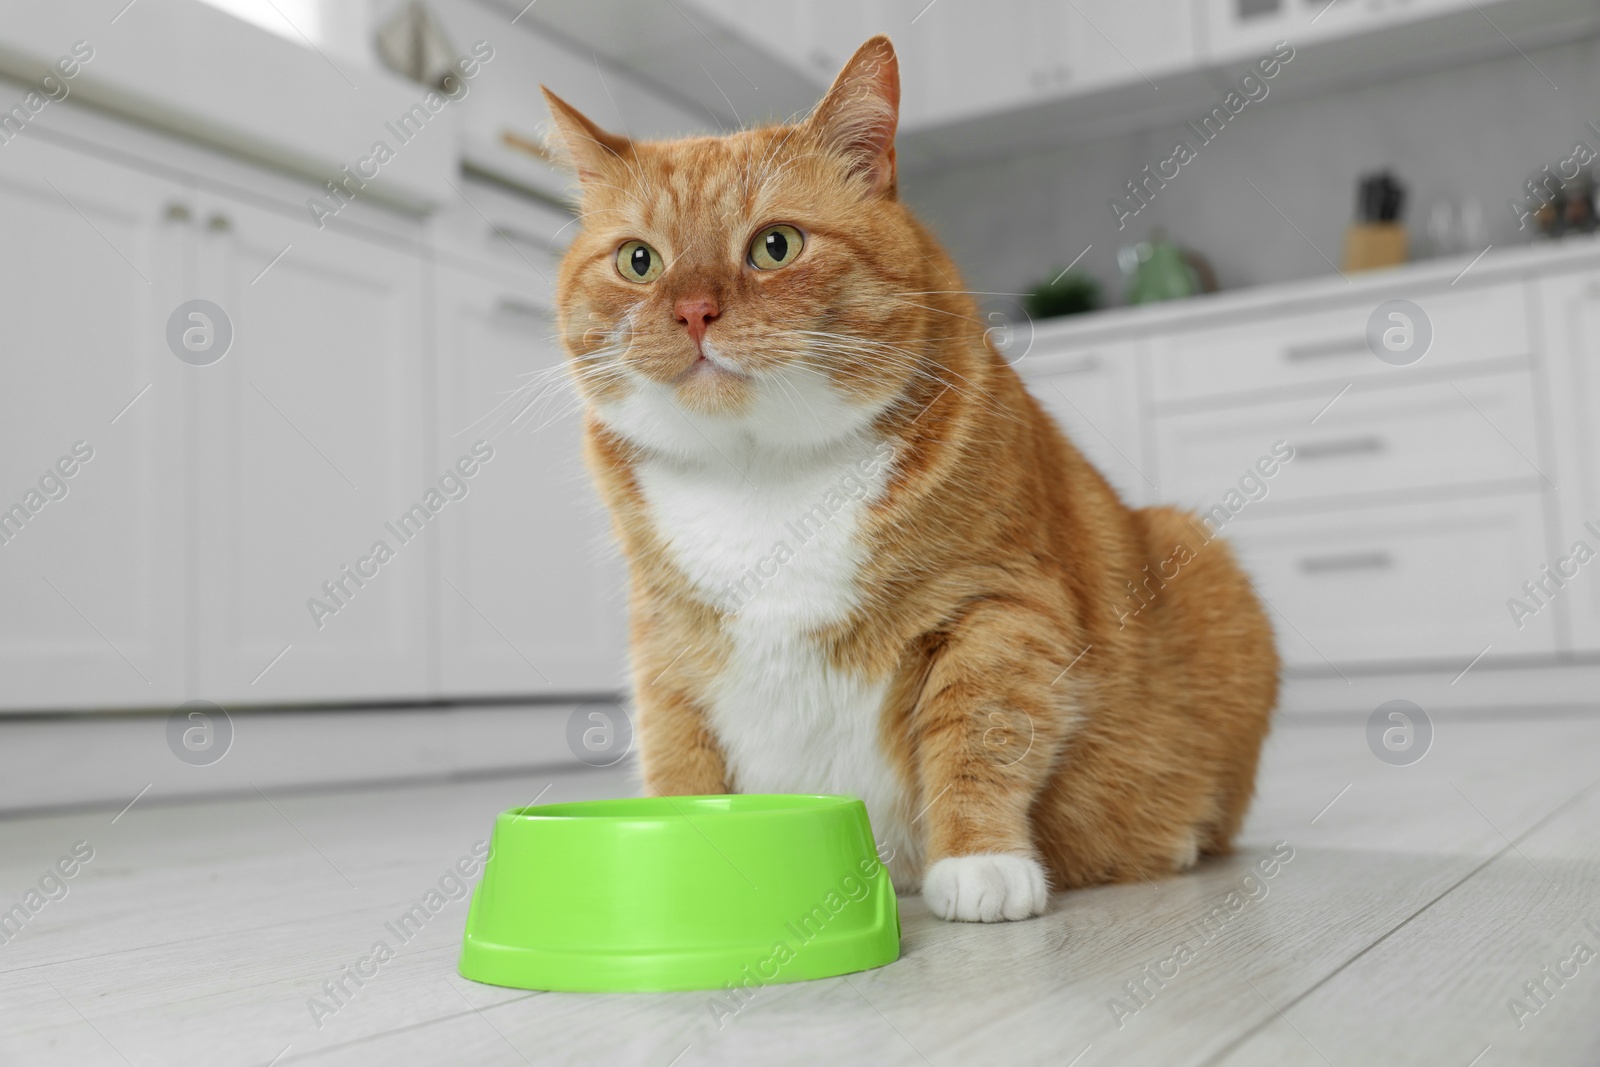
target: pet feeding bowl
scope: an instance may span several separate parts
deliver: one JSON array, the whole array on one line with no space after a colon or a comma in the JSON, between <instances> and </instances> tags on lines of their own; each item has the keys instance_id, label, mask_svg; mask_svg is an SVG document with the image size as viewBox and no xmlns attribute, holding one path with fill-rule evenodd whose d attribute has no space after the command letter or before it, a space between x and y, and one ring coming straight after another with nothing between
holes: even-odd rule
<instances>
[{"instance_id":1,"label":"pet feeding bowl","mask_svg":"<svg viewBox=\"0 0 1600 1067\"><path fill-rule=\"evenodd\" d=\"M877 857L865 806L855 798L823 795L715 795L623 799L514 808L498 814L482 878L471 899L459 967L461 976L493 985L552 991L663 991L752 986L833 976L881 966L899 957L899 924L896 900L887 871Z\"/></svg>"}]
</instances>

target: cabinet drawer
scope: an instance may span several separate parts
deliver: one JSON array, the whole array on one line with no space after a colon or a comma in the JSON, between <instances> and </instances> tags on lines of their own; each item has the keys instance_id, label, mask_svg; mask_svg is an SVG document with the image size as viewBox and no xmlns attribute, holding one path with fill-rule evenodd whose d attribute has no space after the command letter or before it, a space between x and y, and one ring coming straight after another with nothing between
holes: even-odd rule
<instances>
[{"instance_id":1,"label":"cabinet drawer","mask_svg":"<svg viewBox=\"0 0 1600 1067\"><path fill-rule=\"evenodd\" d=\"M1537 576L1543 559L1541 499L1537 492L1439 505L1406 505L1335 515L1255 518L1247 510L1223 529L1267 602L1284 660L1290 666L1327 669L1329 664L1426 660L1465 664L1490 644L1488 658L1556 651L1555 613L1559 605L1547 606L1518 629L1507 606L1508 598L1521 595L1522 583Z\"/></svg>"},{"instance_id":2,"label":"cabinet drawer","mask_svg":"<svg viewBox=\"0 0 1600 1067\"><path fill-rule=\"evenodd\" d=\"M1220 501L1278 440L1293 446L1295 456L1257 490L1278 501L1528 480L1532 489L1540 483L1531 373L1519 371L1457 381L1433 381L1401 387L1351 391L1323 412L1323 398L1254 406L1226 413L1202 412L1156 418L1157 478L1166 497L1203 510Z\"/></svg>"},{"instance_id":3,"label":"cabinet drawer","mask_svg":"<svg viewBox=\"0 0 1600 1067\"><path fill-rule=\"evenodd\" d=\"M1152 394L1156 403L1240 395L1291 386L1329 385L1329 397L1348 382L1401 373L1405 370L1378 360L1366 343L1367 320L1377 306L1392 297L1387 295L1302 314L1265 317L1242 324L1191 331L1156 339L1152 345L1153 369ZM1431 344L1418 366L1460 365L1526 355L1530 350L1523 285L1516 283L1420 294L1408 297L1427 314L1433 333Z\"/></svg>"}]
</instances>

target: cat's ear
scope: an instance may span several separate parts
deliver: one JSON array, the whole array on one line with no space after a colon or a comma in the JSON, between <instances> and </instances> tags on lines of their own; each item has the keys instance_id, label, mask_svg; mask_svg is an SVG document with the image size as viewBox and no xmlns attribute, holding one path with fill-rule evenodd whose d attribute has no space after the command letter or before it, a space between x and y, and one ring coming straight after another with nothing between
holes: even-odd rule
<instances>
[{"instance_id":1,"label":"cat's ear","mask_svg":"<svg viewBox=\"0 0 1600 1067\"><path fill-rule=\"evenodd\" d=\"M895 159L894 138L898 120L900 92L898 62L894 49L887 36L877 35L865 42L845 65L823 99L806 122L825 144L849 157L853 169L866 175L874 193L892 193L895 187Z\"/></svg>"},{"instance_id":2,"label":"cat's ear","mask_svg":"<svg viewBox=\"0 0 1600 1067\"><path fill-rule=\"evenodd\" d=\"M613 160L619 159L630 146L629 139L606 132L547 88L540 86L554 121L555 137L551 146L576 172L581 182L587 182L598 178Z\"/></svg>"}]
</instances>

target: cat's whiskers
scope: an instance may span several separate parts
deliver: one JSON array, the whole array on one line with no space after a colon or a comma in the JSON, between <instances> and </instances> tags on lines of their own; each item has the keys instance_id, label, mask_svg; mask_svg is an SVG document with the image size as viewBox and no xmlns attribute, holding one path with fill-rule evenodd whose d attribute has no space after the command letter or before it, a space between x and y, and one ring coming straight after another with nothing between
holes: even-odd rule
<instances>
[{"instance_id":1,"label":"cat's whiskers","mask_svg":"<svg viewBox=\"0 0 1600 1067\"><path fill-rule=\"evenodd\" d=\"M592 137L583 138L588 140L602 148L626 168L642 188L653 197L657 195L655 188L645 177L641 169L634 163L608 145ZM634 202L638 203L636 197ZM609 96L609 87L607 91Z\"/></svg>"},{"instance_id":2,"label":"cat's whiskers","mask_svg":"<svg viewBox=\"0 0 1600 1067\"><path fill-rule=\"evenodd\" d=\"M897 355L921 368L931 367L942 373L928 376L972 402L979 403L994 413L1015 422L1016 418L994 395L951 368L903 347L872 339L829 333L822 331L789 331L815 339L808 343L834 352L854 356L877 366L903 366L907 365L890 358ZM955 382L946 380L945 373L967 385L978 397L971 395Z\"/></svg>"},{"instance_id":3,"label":"cat's whiskers","mask_svg":"<svg viewBox=\"0 0 1600 1067\"><path fill-rule=\"evenodd\" d=\"M459 431L455 436L460 436L485 423L494 421L506 408L516 405L530 392L543 388L553 377L554 372L561 369L559 365L537 372L531 372L518 376L520 381L514 388L501 394L502 398L494 407Z\"/></svg>"},{"instance_id":4,"label":"cat's whiskers","mask_svg":"<svg viewBox=\"0 0 1600 1067\"><path fill-rule=\"evenodd\" d=\"M538 371L521 375L522 381L505 395L493 409L470 425L467 429L489 422L491 426L499 426L507 408L516 408L500 429L491 431L491 437L507 429L533 424L531 419L525 418L531 410L537 413L547 410L552 400L560 398L561 402L554 413L536 428L541 429L582 409L586 401L578 385L603 385L623 377L627 370L621 361L632 347L613 342Z\"/></svg>"},{"instance_id":5,"label":"cat's whiskers","mask_svg":"<svg viewBox=\"0 0 1600 1067\"><path fill-rule=\"evenodd\" d=\"M797 418L801 415L799 408L795 403L796 397L805 406L813 424L821 426L821 422L816 413L804 396L794 384L787 381L782 374L769 376L769 380L774 381L783 393L788 398Z\"/></svg>"},{"instance_id":6,"label":"cat's whiskers","mask_svg":"<svg viewBox=\"0 0 1600 1067\"><path fill-rule=\"evenodd\" d=\"M919 308L924 310L983 325L983 320L975 317L903 299L895 295L891 295L886 298L907 306Z\"/></svg>"},{"instance_id":7,"label":"cat's whiskers","mask_svg":"<svg viewBox=\"0 0 1600 1067\"><path fill-rule=\"evenodd\" d=\"M800 331L800 333L840 344L847 349L865 355L871 350L877 350L874 355L899 355L927 366L938 366L939 370L945 370L975 389L979 388L970 379L925 355L887 341L879 341L873 338L854 338L848 334L832 334L817 330ZM960 338L944 338L944 341L960 341ZM935 341L931 337L928 342Z\"/></svg>"},{"instance_id":8,"label":"cat's whiskers","mask_svg":"<svg viewBox=\"0 0 1600 1067\"><path fill-rule=\"evenodd\" d=\"M645 206L643 201L639 197L634 190L615 185L594 180L583 182L583 188L603 188L615 190L641 208ZM597 209L615 211L621 210L614 208Z\"/></svg>"},{"instance_id":9,"label":"cat's whiskers","mask_svg":"<svg viewBox=\"0 0 1600 1067\"><path fill-rule=\"evenodd\" d=\"M771 162L788 142L791 137L802 127L798 122L791 125L781 140L772 145L762 159L759 173L756 180L759 184L764 184L768 179L768 174ZM748 157L747 159L747 179L745 189L747 197L750 192L750 183L748 179Z\"/></svg>"},{"instance_id":10,"label":"cat's whiskers","mask_svg":"<svg viewBox=\"0 0 1600 1067\"><path fill-rule=\"evenodd\" d=\"M923 367L897 363L894 368L904 370L925 381L942 387L940 394L946 391L953 392L975 406L1008 421L1016 421L1015 417L1000 404L987 395L975 396L954 383ZM814 365L797 358L792 365L819 375L832 382L835 371L827 367ZM882 359L874 354L856 351L843 353L874 362ZM903 394L895 400L895 405L912 403L908 394Z\"/></svg>"},{"instance_id":11,"label":"cat's whiskers","mask_svg":"<svg viewBox=\"0 0 1600 1067\"><path fill-rule=\"evenodd\" d=\"M580 213L559 228L551 235L548 246L549 251L554 249L556 239L569 227L591 216L606 212L621 213L620 209L612 207L602 207Z\"/></svg>"},{"instance_id":12,"label":"cat's whiskers","mask_svg":"<svg viewBox=\"0 0 1600 1067\"><path fill-rule=\"evenodd\" d=\"M1022 298L1028 295L1020 293L977 291L952 289L952 290L902 291L893 295L900 296L931 295L961 295L984 296L1001 296Z\"/></svg>"},{"instance_id":13,"label":"cat's whiskers","mask_svg":"<svg viewBox=\"0 0 1600 1067\"><path fill-rule=\"evenodd\" d=\"M807 152L791 156L781 164L775 173L764 172L761 178L762 183L781 177L785 169L803 159L815 157L824 157L825 153L815 152Z\"/></svg>"},{"instance_id":14,"label":"cat's whiskers","mask_svg":"<svg viewBox=\"0 0 1600 1067\"><path fill-rule=\"evenodd\" d=\"M661 277L665 277L679 261L698 247L698 243L694 243L682 251L675 257L663 268Z\"/></svg>"}]
</instances>

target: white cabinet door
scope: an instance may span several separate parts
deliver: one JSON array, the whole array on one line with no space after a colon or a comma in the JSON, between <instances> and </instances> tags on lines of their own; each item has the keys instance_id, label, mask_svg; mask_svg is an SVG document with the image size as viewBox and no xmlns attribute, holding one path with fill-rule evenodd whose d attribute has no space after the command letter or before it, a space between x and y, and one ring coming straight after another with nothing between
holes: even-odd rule
<instances>
[{"instance_id":1,"label":"white cabinet door","mask_svg":"<svg viewBox=\"0 0 1600 1067\"><path fill-rule=\"evenodd\" d=\"M1158 84L1164 74L1193 66L1196 61L1194 4L1169 0L1078 0L1072 5L1050 5L1061 10L1067 37L1062 46L1071 57L1071 90L1078 91L1124 83Z\"/></svg>"},{"instance_id":2,"label":"white cabinet door","mask_svg":"<svg viewBox=\"0 0 1600 1067\"><path fill-rule=\"evenodd\" d=\"M1549 476L1559 487L1559 521L1550 541L1550 566L1570 575L1561 586L1548 579L1549 603L1569 619L1573 647L1582 652L1600 652L1600 557L1580 565L1575 549L1580 541L1592 552L1600 555L1600 270L1545 278L1538 285L1548 347L1543 369L1549 383L1550 424L1554 439L1554 461Z\"/></svg>"},{"instance_id":3,"label":"white cabinet door","mask_svg":"<svg viewBox=\"0 0 1600 1067\"><path fill-rule=\"evenodd\" d=\"M202 460L198 481L200 668L203 697L221 702L415 698L433 691L426 590L440 525L451 505L433 490L439 473L426 464L430 422L424 395L424 293L422 259L413 252L350 236L331 225L320 230L305 216L212 198L198 217L196 296L216 302L231 322L233 338L227 355L193 377L193 442Z\"/></svg>"},{"instance_id":4,"label":"white cabinet door","mask_svg":"<svg viewBox=\"0 0 1600 1067\"><path fill-rule=\"evenodd\" d=\"M467 495L440 526L441 578L438 591L443 691L448 695L534 695L618 691L623 687L625 574L581 457L581 414L576 394L561 375L562 354L548 306L548 286L531 272L474 272L443 266L437 271L437 373L439 417L435 452L440 469L490 447L493 456L465 483Z\"/></svg>"},{"instance_id":5,"label":"white cabinet door","mask_svg":"<svg viewBox=\"0 0 1600 1067\"><path fill-rule=\"evenodd\" d=\"M926 36L924 64L929 72L919 106L915 97L908 105L908 120L914 125L939 124L1019 107L1064 88L1072 82L1071 57L1065 42L1071 27L1061 6L1039 0L998 0L992 3L941 2L924 10L916 25Z\"/></svg>"},{"instance_id":6,"label":"white cabinet door","mask_svg":"<svg viewBox=\"0 0 1600 1067\"><path fill-rule=\"evenodd\" d=\"M0 602L0 708L17 709L174 704L185 698L184 562L189 536L185 487L192 445L181 432L185 366L167 350L163 330L174 302L182 223L166 218L165 207L182 201L182 188L30 137L18 137L0 152L0 225L5 255L0 260L0 356L5 362L5 387L0 390Z\"/></svg>"},{"instance_id":7,"label":"white cabinet door","mask_svg":"<svg viewBox=\"0 0 1600 1067\"><path fill-rule=\"evenodd\" d=\"M933 110L935 99L964 85L962 69L945 67L939 50L941 38L940 18L947 4L942 0L831 0L810 0L803 4L793 4L793 22L780 22L780 33L793 32L793 43L768 36L777 55L797 54L796 65L820 87L828 87L846 62L869 37L879 33L889 35L897 52L901 81L902 127L919 123Z\"/></svg>"},{"instance_id":8,"label":"white cabinet door","mask_svg":"<svg viewBox=\"0 0 1600 1067\"><path fill-rule=\"evenodd\" d=\"M1270 51L1275 43L1286 40L1296 47L1326 39L1377 33L1390 27L1480 6L1470 0L1260 0L1203 0L1202 6L1208 44L1206 60L1235 60L1256 59ZM1497 23L1505 15L1496 14Z\"/></svg>"},{"instance_id":9,"label":"white cabinet door","mask_svg":"<svg viewBox=\"0 0 1600 1067\"><path fill-rule=\"evenodd\" d=\"M803 43L805 69L821 85L829 85L845 62L873 31L868 28L875 22L875 7L882 6L874 0L812 0L804 5L796 5L800 14L797 30Z\"/></svg>"},{"instance_id":10,"label":"white cabinet door","mask_svg":"<svg viewBox=\"0 0 1600 1067\"><path fill-rule=\"evenodd\" d=\"M771 51L774 55L797 67L803 66L805 61L801 44L801 27L805 17L804 6L788 0L693 0L692 6L703 9L713 19L745 39Z\"/></svg>"},{"instance_id":11,"label":"white cabinet door","mask_svg":"<svg viewBox=\"0 0 1600 1067\"><path fill-rule=\"evenodd\" d=\"M1128 504L1136 506L1156 501L1154 486L1147 480L1141 445L1141 422L1137 383L1139 342L1123 342L1084 348L1060 348L1043 341L1018 362L1030 391L1054 417L1076 447L1095 465Z\"/></svg>"}]
</instances>

